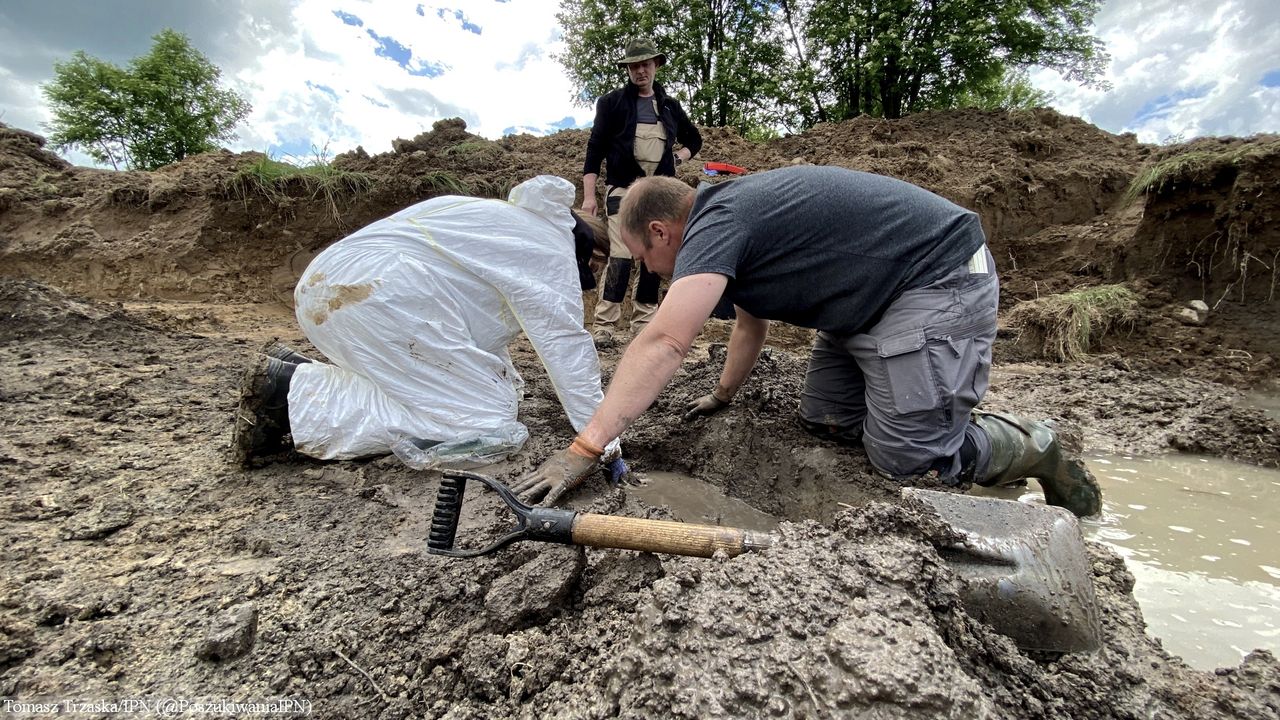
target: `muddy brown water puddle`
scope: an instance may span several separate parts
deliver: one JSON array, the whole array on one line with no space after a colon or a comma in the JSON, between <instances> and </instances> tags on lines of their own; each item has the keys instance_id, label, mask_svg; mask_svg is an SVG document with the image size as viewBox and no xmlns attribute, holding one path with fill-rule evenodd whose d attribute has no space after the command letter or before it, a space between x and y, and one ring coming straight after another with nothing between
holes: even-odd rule
<instances>
[{"instance_id":1,"label":"muddy brown water puddle","mask_svg":"<svg viewBox=\"0 0 1280 720\"><path fill-rule=\"evenodd\" d=\"M653 506L669 506L676 520L683 522L737 527L764 532L776 530L780 519L756 509L742 500L726 496L720 488L680 473L661 471L644 472L639 485L628 487L628 493Z\"/></svg>"},{"instance_id":2,"label":"muddy brown water puddle","mask_svg":"<svg viewBox=\"0 0 1280 720\"><path fill-rule=\"evenodd\" d=\"M1273 419L1280 419L1280 394L1276 394L1268 391L1255 391L1245 395L1243 403L1246 407L1252 407L1260 410Z\"/></svg>"},{"instance_id":3,"label":"muddy brown water puddle","mask_svg":"<svg viewBox=\"0 0 1280 720\"><path fill-rule=\"evenodd\" d=\"M1280 653L1280 554L1276 550L1280 527L1280 471L1210 458L1182 455L1147 457L1099 455L1086 458L1104 490L1104 511L1102 517L1081 521L1086 537L1108 544L1124 557L1136 580L1134 592L1148 625L1148 634L1160 638L1167 651L1182 657L1190 666L1206 670L1235 665L1252 649L1263 648ZM1044 501L1034 482L1030 489L982 490L983 494L1031 502Z\"/></svg>"}]
</instances>

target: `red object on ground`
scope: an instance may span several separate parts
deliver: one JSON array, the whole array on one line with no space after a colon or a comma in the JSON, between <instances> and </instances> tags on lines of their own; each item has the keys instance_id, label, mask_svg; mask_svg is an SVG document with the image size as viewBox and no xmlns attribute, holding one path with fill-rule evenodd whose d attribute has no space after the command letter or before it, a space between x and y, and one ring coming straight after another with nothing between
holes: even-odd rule
<instances>
[{"instance_id":1,"label":"red object on ground","mask_svg":"<svg viewBox=\"0 0 1280 720\"><path fill-rule=\"evenodd\" d=\"M744 168L734 165L718 162L705 162L703 166L705 170L709 170L732 174L741 174L747 171Z\"/></svg>"}]
</instances>

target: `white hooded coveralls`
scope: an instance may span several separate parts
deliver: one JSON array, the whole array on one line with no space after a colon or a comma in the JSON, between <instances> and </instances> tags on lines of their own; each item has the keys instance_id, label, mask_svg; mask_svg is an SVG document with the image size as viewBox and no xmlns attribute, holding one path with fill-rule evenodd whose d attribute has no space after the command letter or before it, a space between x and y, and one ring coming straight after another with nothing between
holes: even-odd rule
<instances>
[{"instance_id":1,"label":"white hooded coveralls","mask_svg":"<svg viewBox=\"0 0 1280 720\"><path fill-rule=\"evenodd\" d=\"M456 196L437 197L414 205L358 231L325 249L308 266L295 288L296 317L307 337L334 364L300 364L291 381L288 402L294 447L303 453L320 459L344 459L395 452L416 467L429 467L442 462L488 462L521 448L529 432L516 418L523 382L509 358L507 346L522 330L541 359L575 431L583 429L602 398L599 362L590 336L583 326L582 298L572 241L574 186L562 178L540 175L512 189L507 202ZM442 443L422 454L409 440Z\"/></svg>"}]
</instances>

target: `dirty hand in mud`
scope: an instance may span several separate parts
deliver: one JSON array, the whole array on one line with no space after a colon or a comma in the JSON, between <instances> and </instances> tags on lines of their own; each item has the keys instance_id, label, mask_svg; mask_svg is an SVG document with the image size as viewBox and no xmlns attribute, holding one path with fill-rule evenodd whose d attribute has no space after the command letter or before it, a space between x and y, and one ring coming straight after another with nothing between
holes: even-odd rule
<instances>
[{"instance_id":1,"label":"dirty hand in mud","mask_svg":"<svg viewBox=\"0 0 1280 720\"><path fill-rule=\"evenodd\" d=\"M552 507L567 492L581 486L590 473L599 466L599 457L579 447L579 441L575 440L573 444L553 455L545 461L532 473L520 479L511 489L526 502Z\"/></svg>"},{"instance_id":2,"label":"dirty hand in mud","mask_svg":"<svg viewBox=\"0 0 1280 720\"><path fill-rule=\"evenodd\" d=\"M709 416L719 411L730 404L730 400L722 399L716 391L700 397L686 404L684 410L683 421L689 422L701 416Z\"/></svg>"}]
</instances>

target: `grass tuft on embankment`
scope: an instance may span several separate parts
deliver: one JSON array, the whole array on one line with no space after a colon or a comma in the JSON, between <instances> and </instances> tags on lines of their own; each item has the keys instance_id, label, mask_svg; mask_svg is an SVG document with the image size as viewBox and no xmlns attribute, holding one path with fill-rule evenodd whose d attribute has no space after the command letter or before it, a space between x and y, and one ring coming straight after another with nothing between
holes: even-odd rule
<instances>
[{"instance_id":1,"label":"grass tuft on embankment","mask_svg":"<svg viewBox=\"0 0 1280 720\"><path fill-rule=\"evenodd\" d=\"M1038 349L1043 357L1061 362L1077 361L1085 357L1103 336L1114 331L1132 328L1138 319L1139 302L1136 293L1121 285L1103 285L1021 302L1009 312L1008 322L1020 331L1020 340Z\"/></svg>"},{"instance_id":2,"label":"grass tuft on embankment","mask_svg":"<svg viewBox=\"0 0 1280 720\"><path fill-rule=\"evenodd\" d=\"M440 193L463 195L473 195L471 188L454 174L447 171L434 171L421 174L416 177L414 187L416 192L420 195L428 195Z\"/></svg>"},{"instance_id":3,"label":"grass tuft on embankment","mask_svg":"<svg viewBox=\"0 0 1280 720\"><path fill-rule=\"evenodd\" d=\"M1122 199L1123 204L1128 204L1142 195L1158 193L1167 188L1172 188L1182 182L1209 182L1221 171L1230 167L1237 167L1251 159L1280 153L1280 138L1249 143L1222 150L1193 150L1164 158L1142 171L1131 183Z\"/></svg>"},{"instance_id":4,"label":"grass tuft on embankment","mask_svg":"<svg viewBox=\"0 0 1280 720\"><path fill-rule=\"evenodd\" d=\"M302 197L312 200L323 199L336 222L341 220L340 206L349 198L369 190L375 183L373 177L365 173L344 170L335 166L323 153L317 153L316 158L299 166L263 155L238 170L226 184L227 191L246 201L252 195L261 195L277 206L287 204L291 198Z\"/></svg>"}]
</instances>

